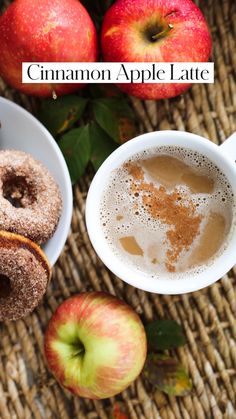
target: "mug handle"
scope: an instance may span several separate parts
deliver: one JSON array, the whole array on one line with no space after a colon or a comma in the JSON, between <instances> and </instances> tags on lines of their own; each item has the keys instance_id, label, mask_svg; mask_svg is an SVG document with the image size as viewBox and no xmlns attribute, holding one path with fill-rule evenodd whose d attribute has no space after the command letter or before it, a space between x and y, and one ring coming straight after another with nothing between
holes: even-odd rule
<instances>
[{"instance_id":1,"label":"mug handle","mask_svg":"<svg viewBox=\"0 0 236 419\"><path fill-rule=\"evenodd\" d=\"M220 145L220 148L223 152L225 154L232 160L235 162L236 162L236 132L229 137L229 138L225 140L223 144Z\"/></svg>"}]
</instances>

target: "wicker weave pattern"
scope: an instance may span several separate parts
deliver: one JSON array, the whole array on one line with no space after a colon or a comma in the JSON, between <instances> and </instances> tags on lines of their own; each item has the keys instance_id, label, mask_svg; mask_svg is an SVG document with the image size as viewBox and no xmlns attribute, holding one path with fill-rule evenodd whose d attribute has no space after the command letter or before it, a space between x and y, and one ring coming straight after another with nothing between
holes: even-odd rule
<instances>
[{"instance_id":1,"label":"wicker weave pattern","mask_svg":"<svg viewBox=\"0 0 236 419\"><path fill-rule=\"evenodd\" d=\"M53 279L41 306L30 316L23 320L2 325L0 331L0 419L31 419L35 418L90 419L97 418L106 419L110 418L110 409L115 400L95 402L74 397L60 388L45 367L42 348L44 331L51 314L64 299L76 293L87 290L104 290L123 298L139 313L145 322L158 317L169 317L177 320L183 327L188 341L187 345L174 353L188 368L194 384L192 395L180 399L167 397L161 393L153 391L141 377L126 391L116 398L124 402L130 419L171 419L236 418L236 267L219 282L203 291L183 296L159 296L136 290L111 275L94 253L87 236L84 220L84 213L86 193L90 182L89 177L84 177L74 189L74 209L71 233L64 250L54 270ZM236 59L236 0L202 0L197 2L202 9L211 27L214 43L214 60L216 68L216 81L214 85L196 85L184 96L175 100L155 102L151 101L141 102L135 99L130 99L140 122L140 132L151 131L155 129L174 129L190 131L204 136L217 143L224 141L236 128L236 85L235 81ZM0 94L17 102L33 112L35 111L35 103L33 99L22 95L10 89L0 79ZM3 6L7 5L9 1L4 1Z\"/></svg>"}]
</instances>

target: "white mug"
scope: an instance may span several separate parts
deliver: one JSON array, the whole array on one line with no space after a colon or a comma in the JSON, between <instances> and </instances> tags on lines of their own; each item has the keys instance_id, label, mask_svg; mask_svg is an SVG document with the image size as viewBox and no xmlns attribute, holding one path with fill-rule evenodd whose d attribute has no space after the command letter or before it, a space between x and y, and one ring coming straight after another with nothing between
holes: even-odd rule
<instances>
[{"instance_id":1,"label":"white mug","mask_svg":"<svg viewBox=\"0 0 236 419\"><path fill-rule=\"evenodd\" d=\"M145 280L142 273L133 270L131 265L129 266L121 261L113 252L104 236L104 232L100 218L100 204L103 192L106 187L109 180L110 173L117 168L134 155L145 150L162 146L176 146L198 152L206 157L214 163L224 173L232 187L235 199L236 199L236 132L220 146L219 146L200 136L186 132L168 130L148 133L127 142L114 151L101 166L97 172L91 184L88 194L86 205L86 221L88 233L93 246L96 252L105 265L118 277L129 284L137 288L156 293L163 294L182 294L199 290L214 283L229 271L236 262L236 226L232 226L232 233L225 249L212 263L203 270L190 277L185 276L177 279L156 278L148 277L145 273ZM236 211L236 201L234 204L234 212ZM236 218L234 213L233 221Z\"/></svg>"}]
</instances>

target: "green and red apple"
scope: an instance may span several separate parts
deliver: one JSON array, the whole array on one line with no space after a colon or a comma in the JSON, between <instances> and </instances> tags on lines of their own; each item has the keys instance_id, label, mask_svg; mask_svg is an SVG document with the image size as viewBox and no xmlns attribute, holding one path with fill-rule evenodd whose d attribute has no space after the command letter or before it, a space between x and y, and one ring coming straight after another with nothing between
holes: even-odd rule
<instances>
[{"instance_id":1,"label":"green and red apple","mask_svg":"<svg viewBox=\"0 0 236 419\"><path fill-rule=\"evenodd\" d=\"M45 355L49 368L61 385L76 395L93 399L102 399L111 397L122 391L132 383L141 372L146 358L147 347L145 330L139 317L132 308L122 301L108 294L100 292L90 292L77 295L66 300L57 308L48 325L45 337Z\"/></svg>"},{"instance_id":2,"label":"green and red apple","mask_svg":"<svg viewBox=\"0 0 236 419\"><path fill-rule=\"evenodd\" d=\"M88 13L81 3L77 0L16 0L10 4L5 12L0 18L0 44L1 48L0 59L0 74L6 82L15 88L27 94L48 97L52 96L53 90L58 95L66 94L76 90L82 85L76 84L22 84L22 62L95 62L98 56L97 36L95 27Z\"/></svg>"},{"instance_id":3,"label":"green and red apple","mask_svg":"<svg viewBox=\"0 0 236 419\"><path fill-rule=\"evenodd\" d=\"M203 62L208 61L211 51L212 42L209 30L205 19L200 10L192 0L117 0L114 4L107 12L103 22L101 39L102 45L102 52L104 60L110 62ZM160 99L174 97L184 92L191 85L178 83L168 84L158 84L150 83L144 84L139 83L135 84L125 84L119 85L125 92L143 99Z\"/></svg>"}]
</instances>

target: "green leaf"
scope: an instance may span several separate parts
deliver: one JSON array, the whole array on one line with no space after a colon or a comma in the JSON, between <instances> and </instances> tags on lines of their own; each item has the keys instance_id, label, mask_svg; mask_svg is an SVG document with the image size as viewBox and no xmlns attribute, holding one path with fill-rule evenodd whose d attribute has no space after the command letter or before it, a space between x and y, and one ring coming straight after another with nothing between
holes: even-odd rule
<instances>
[{"instance_id":1,"label":"green leaf","mask_svg":"<svg viewBox=\"0 0 236 419\"><path fill-rule=\"evenodd\" d=\"M155 351L171 349L176 347L183 346L186 342L185 338L183 334L181 326L176 322L172 320L157 320L147 325L145 329L146 329L147 339L148 343L148 347L150 351Z\"/></svg>"},{"instance_id":2,"label":"green leaf","mask_svg":"<svg viewBox=\"0 0 236 419\"><path fill-rule=\"evenodd\" d=\"M133 121L134 117L133 112L129 106L125 99L119 98L104 98L102 99L97 99L93 101L93 108L95 119L102 129L111 137L117 142L120 143L120 136L119 125L122 118L127 118Z\"/></svg>"},{"instance_id":3,"label":"green leaf","mask_svg":"<svg viewBox=\"0 0 236 419\"><path fill-rule=\"evenodd\" d=\"M38 116L41 121L55 137L58 134L62 133L70 128L82 115L88 101L87 99L74 95L68 95L66 96L58 97L56 100L52 99L46 99L41 102L41 107Z\"/></svg>"},{"instance_id":4,"label":"green leaf","mask_svg":"<svg viewBox=\"0 0 236 419\"><path fill-rule=\"evenodd\" d=\"M70 131L63 136L59 142L59 145L62 151L68 166L72 182L75 183L82 174L83 174L91 155L91 151L89 131L89 126L88 125L78 128L74 129Z\"/></svg>"},{"instance_id":5,"label":"green leaf","mask_svg":"<svg viewBox=\"0 0 236 419\"><path fill-rule=\"evenodd\" d=\"M89 87L89 91L90 95L93 99L104 98L124 98L124 94L122 92L116 85L112 84L105 84L101 83L99 84L90 84Z\"/></svg>"},{"instance_id":6,"label":"green leaf","mask_svg":"<svg viewBox=\"0 0 236 419\"><path fill-rule=\"evenodd\" d=\"M136 129L135 125L134 120L131 120L131 119L124 116L120 118L118 123L119 135L119 142L122 144L131 139L135 137L136 133Z\"/></svg>"},{"instance_id":7,"label":"green leaf","mask_svg":"<svg viewBox=\"0 0 236 419\"><path fill-rule=\"evenodd\" d=\"M186 370L184 366L177 361L177 360L166 355L155 354L151 354L147 358L144 369L144 375L149 382L153 385L159 390L164 392L171 396L184 396L190 393L192 389L192 383Z\"/></svg>"},{"instance_id":8,"label":"green leaf","mask_svg":"<svg viewBox=\"0 0 236 419\"><path fill-rule=\"evenodd\" d=\"M91 160L95 170L97 170L103 162L117 147L117 145L96 122L92 122L89 127L90 138L91 150Z\"/></svg>"}]
</instances>

